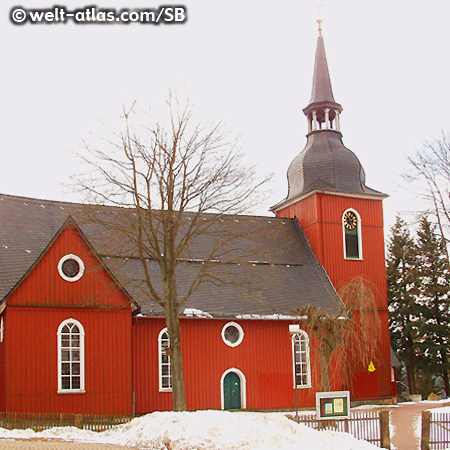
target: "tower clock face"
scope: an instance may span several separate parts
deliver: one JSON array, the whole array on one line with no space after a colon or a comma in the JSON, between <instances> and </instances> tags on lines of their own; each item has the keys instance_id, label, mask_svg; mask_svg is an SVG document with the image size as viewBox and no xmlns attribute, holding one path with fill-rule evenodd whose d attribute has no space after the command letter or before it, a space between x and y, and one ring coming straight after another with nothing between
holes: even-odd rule
<instances>
[{"instance_id":1,"label":"tower clock face","mask_svg":"<svg viewBox=\"0 0 450 450\"><path fill-rule=\"evenodd\" d=\"M356 228L357 224L357 218L354 212L348 211L344 216L344 226L348 229L352 230Z\"/></svg>"}]
</instances>

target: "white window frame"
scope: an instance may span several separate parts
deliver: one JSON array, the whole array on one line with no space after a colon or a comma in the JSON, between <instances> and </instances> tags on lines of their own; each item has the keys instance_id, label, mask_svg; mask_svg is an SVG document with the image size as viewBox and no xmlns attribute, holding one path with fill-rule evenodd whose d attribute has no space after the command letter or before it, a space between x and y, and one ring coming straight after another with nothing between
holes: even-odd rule
<instances>
[{"instance_id":1,"label":"white window frame","mask_svg":"<svg viewBox=\"0 0 450 450\"><path fill-rule=\"evenodd\" d=\"M0 342L3 342L4 338L4 319L5 318L1 317L0 322Z\"/></svg>"},{"instance_id":2,"label":"white window frame","mask_svg":"<svg viewBox=\"0 0 450 450\"><path fill-rule=\"evenodd\" d=\"M171 355L165 355L165 349L167 347L163 346L165 341L168 341L168 346L170 349L170 338L167 327L160 331L158 338L158 367L159 391L162 392L172 392L171 366ZM163 374L163 366L168 366L169 374L169 381L170 387L164 386L163 378L168 376ZM164 355L169 359L166 363L163 359ZM163 335L167 332L167 339L163 339Z\"/></svg>"},{"instance_id":3,"label":"white window frame","mask_svg":"<svg viewBox=\"0 0 450 450\"><path fill-rule=\"evenodd\" d=\"M246 380L245 376L242 371L236 368L230 368L223 373L220 381L221 395L221 409L223 410L225 409L224 388L224 380L227 374L231 372L236 373L239 377L240 381L241 401L241 409L246 409L247 405L246 404Z\"/></svg>"},{"instance_id":4,"label":"white window frame","mask_svg":"<svg viewBox=\"0 0 450 450\"><path fill-rule=\"evenodd\" d=\"M344 211L341 218L343 238L343 249L344 259L349 260L355 260L353 261L363 260L363 254L361 224L361 218L359 214L355 209L349 208ZM346 230L344 223L344 217L347 212L351 212L355 214L357 218L357 231L358 247L358 251L359 257L348 257L346 253L346 234L345 230Z\"/></svg>"},{"instance_id":5,"label":"white window frame","mask_svg":"<svg viewBox=\"0 0 450 450\"><path fill-rule=\"evenodd\" d=\"M85 335L84 328L80 322L75 319L71 318L65 320L59 325L57 333L58 372L58 393L62 394L67 393L85 393ZM79 350L80 352L80 388L74 389L63 389L62 384L62 376L63 378L62 369L62 353L63 349L62 344L62 329L68 324L77 326L80 334ZM67 347L70 351L73 347Z\"/></svg>"},{"instance_id":6,"label":"white window frame","mask_svg":"<svg viewBox=\"0 0 450 450\"><path fill-rule=\"evenodd\" d=\"M57 266L59 275L66 281L70 282L74 282L79 280L83 275L85 270L85 266L81 258L73 254L67 254L60 259ZM68 260L71 259L75 260L78 264L80 268L80 270L78 274L74 277L67 277L64 273L62 269L63 263L67 260Z\"/></svg>"},{"instance_id":7,"label":"white window frame","mask_svg":"<svg viewBox=\"0 0 450 450\"><path fill-rule=\"evenodd\" d=\"M231 347L235 347L239 346L242 342L244 337L244 332L242 326L235 322L227 322L222 329L221 335L224 343L229 346ZM225 336L225 332L226 330L229 326L233 326L238 329L239 333L239 337L237 341L233 343L227 340Z\"/></svg>"},{"instance_id":8,"label":"white window frame","mask_svg":"<svg viewBox=\"0 0 450 450\"><path fill-rule=\"evenodd\" d=\"M312 388L311 377L310 352L309 337L305 330L300 330L292 335L291 341L292 343L292 352L293 374L293 384L294 390L297 386L298 389L308 388ZM300 377L306 375L306 384L300 384L296 385L297 380L296 357L296 353L300 354L299 355L299 359L300 365L306 364L306 373L299 373ZM297 353L296 344L297 339L301 340L302 338L305 339L305 350L303 353L300 348ZM298 345L300 346L300 340Z\"/></svg>"}]
</instances>

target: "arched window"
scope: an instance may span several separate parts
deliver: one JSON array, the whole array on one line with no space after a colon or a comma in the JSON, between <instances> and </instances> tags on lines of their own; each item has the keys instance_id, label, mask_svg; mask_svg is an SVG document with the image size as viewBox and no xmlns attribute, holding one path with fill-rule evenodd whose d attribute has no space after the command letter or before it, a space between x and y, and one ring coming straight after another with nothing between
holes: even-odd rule
<instances>
[{"instance_id":1,"label":"arched window","mask_svg":"<svg viewBox=\"0 0 450 450\"><path fill-rule=\"evenodd\" d=\"M160 333L158 339L159 368L159 391L172 391L171 372L170 342L168 331L166 327Z\"/></svg>"},{"instance_id":2,"label":"arched window","mask_svg":"<svg viewBox=\"0 0 450 450\"><path fill-rule=\"evenodd\" d=\"M311 378L310 359L309 338L306 332L302 330L292 336L293 370L294 368L294 388L307 388L311 387Z\"/></svg>"},{"instance_id":3,"label":"arched window","mask_svg":"<svg viewBox=\"0 0 450 450\"><path fill-rule=\"evenodd\" d=\"M58 392L62 393L81 392L85 392L85 381L84 346L85 334L84 329L80 322L74 319L67 319L60 324L57 334L58 348Z\"/></svg>"},{"instance_id":4,"label":"arched window","mask_svg":"<svg viewBox=\"0 0 450 450\"><path fill-rule=\"evenodd\" d=\"M362 259L361 230L361 220L359 214L355 210L349 209L344 212L342 217L342 221L344 240L344 257L347 259Z\"/></svg>"}]
</instances>

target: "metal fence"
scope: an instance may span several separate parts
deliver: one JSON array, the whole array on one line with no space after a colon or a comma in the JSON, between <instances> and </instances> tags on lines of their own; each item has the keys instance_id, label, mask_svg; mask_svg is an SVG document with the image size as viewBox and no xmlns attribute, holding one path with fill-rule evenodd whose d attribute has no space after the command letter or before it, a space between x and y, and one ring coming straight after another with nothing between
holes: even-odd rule
<instances>
[{"instance_id":1,"label":"metal fence","mask_svg":"<svg viewBox=\"0 0 450 450\"><path fill-rule=\"evenodd\" d=\"M117 425L130 421L134 417L130 416L112 416L92 415L70 414L17 413L10 413L0 412L0 427L8 429L25 429L30 428L36 431L40 431L54 427L75 426L79 428L87 429L93 431L103 431Z\"/></svg>"},{"instance_id":2,"label":"metal fence","mask_svg":"<svg viewBox=\"0 0 450 450\"><path fill-rule=\"evenodd\" d=\"M450 445L450 413L446 413L429 411L422 411L422 450L436 450L447 449Z\"/></svg>"},{"instance_id":3,"label":"metal fence","mask_svg":"<svg viewBox=\"0 0 450 450\"><path fill-rule=\"evenodd\" d=\"M362 411L360 412L351 412L349 419L329 420L321 420L317 419L316 415L299 415L299 422L318 430L330 430L350 433L358 439L365 440L377 446L385 448L390 448L389 424L389 411Z\"/></svg>"}]
</instances>

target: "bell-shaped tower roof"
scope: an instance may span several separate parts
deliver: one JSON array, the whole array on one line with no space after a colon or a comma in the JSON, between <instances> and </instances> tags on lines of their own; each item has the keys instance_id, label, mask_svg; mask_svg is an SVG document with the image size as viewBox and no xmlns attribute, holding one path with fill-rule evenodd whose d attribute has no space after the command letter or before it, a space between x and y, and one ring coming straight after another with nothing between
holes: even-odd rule
<instances>
[{"instance_id":1,"label":"bell-shaped tower roof","mask_svg":"<svg viewBox=\"0 0 450 450\"><path fill-rule=\"evenodd\" d=\"M280 203L271 209L277 210L298 198L299 199L314 191L325 191L335 193L386 197L386 195L366 186L364 169L355 154L344 146L340 129L339 116L343 109L341 105L335 101L332 89L320 22L319 20L319 34L317 42L311 100L309 104L303 111L308 121L307 145L304 149L291 163L288 170L288 196Z\"/></svg>"}]
</instances>

